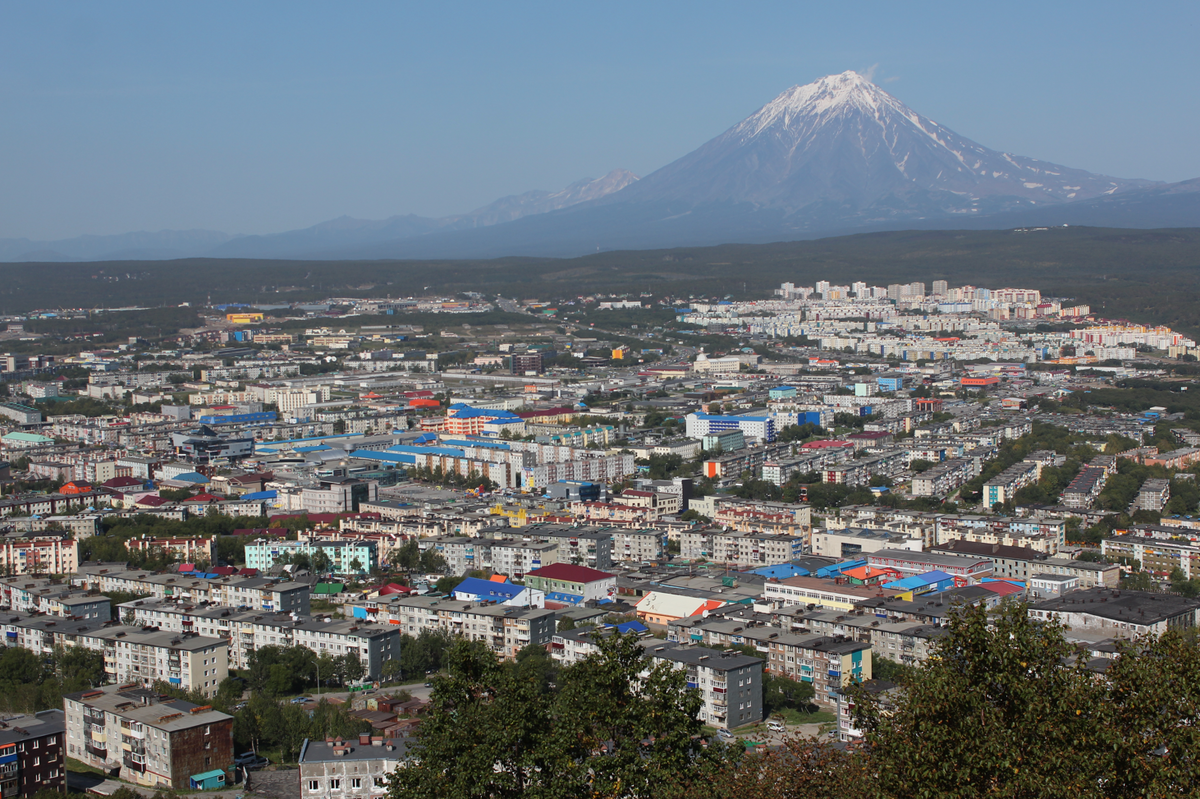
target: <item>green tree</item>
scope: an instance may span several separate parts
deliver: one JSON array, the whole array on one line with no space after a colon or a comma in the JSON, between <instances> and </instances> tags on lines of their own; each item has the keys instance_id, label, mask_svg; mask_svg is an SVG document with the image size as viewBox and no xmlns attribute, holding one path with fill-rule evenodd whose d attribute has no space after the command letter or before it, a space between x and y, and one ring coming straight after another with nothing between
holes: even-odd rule
<instances>
[{"instance_id":1,"label":"green tree","mask_svg":"<svg viewBox=\"0 0 1200 799\"><path fill-rule=\"evenodd\" d=\"M811 683L793 680L787 677L763 673L762 701L765 712L769 715L787 709L808 711L815 695L815 691Z\"/></svg>"},{"instance_id":2,"label":"green tree","mask_svg":"<svg viewBox=\"0 0 1200 799\"><path fill-rule=\"evenodd\" d=\"M703 747L699 692L685 689L685 674L665 663L649 667L636 637L613 635L596 639L600 652L559 673L559 692L547 702L536 674L499 664L494 655L476 643L461 642L453 648L448 676L439 679L432 696L433 709L416 733L421 759L389 777L389 794L396 799L450 799L522 797L637 796L673 797L686 795L693 786L708 784L724 764L724 746ZM464 727L476 732L464 737Z\"/></svg>"},{"instance_id":3,"label":"green tree","mask_svg":"<svg viewBox=\"0 0 1200 799\"><path fill-rule=\"evenodd\" d=\"M897 684L903 683L912 677L914 671L913 667L902 664L883 656L873 655L872 660L872 676L876 679Z\"/></svg>"},{"instance_id":4,"label":"green tree","mask_svg":"<svg viewBox=\"0 0 1200 799\"><path fill-rule=\"evenodd\" d=\"M917 679L910 680L892 712L885 712L867 691L856 690L856 716L865 733L880 793L888 798L1005 796L1010 797L1096 796L1106 773L1106 749L1096 729L1105 722L1104 688L1086 668L1086 658L1063 665L1074 653L1057 625L1031 621L1024 605L1009 602L993 617L980 605L950 615L949 630Z\"/></svg>"},{"instance_id":5,"label":"green tree","mask_svg":"<svg viewBox=\"0 0 1200 799\"><path fill-rule=\"evenodd\" d=\"M317 574L325 574L329 572L332 564L328 554L322 549L316 549L309 559L312 571Z\"/></svg>"}]
</instances>

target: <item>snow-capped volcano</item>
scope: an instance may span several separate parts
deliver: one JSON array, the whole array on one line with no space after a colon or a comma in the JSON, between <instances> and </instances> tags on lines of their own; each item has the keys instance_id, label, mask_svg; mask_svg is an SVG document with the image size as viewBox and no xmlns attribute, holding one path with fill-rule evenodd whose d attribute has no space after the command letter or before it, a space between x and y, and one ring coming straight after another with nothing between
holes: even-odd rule
<instances>
[{"instance_id":1,"label":"snow-capped volcano","mask_svg":"<svg viewBox=\"0 0 1200 799\"><path fill-rule=\"evenodd\" d=\"M845 72L789 89L744 120L691 153L605 199L609 202L681 201L698 205L714 202L745 202L782 211L790 218L808 207L827 220L831 212L859 217L858 221L926 214L991 212L1032 204L1069 202L1147 185L1147 181L1116 179L988 149L922 116L857 73Z\"/></svg>"}]
</instances>

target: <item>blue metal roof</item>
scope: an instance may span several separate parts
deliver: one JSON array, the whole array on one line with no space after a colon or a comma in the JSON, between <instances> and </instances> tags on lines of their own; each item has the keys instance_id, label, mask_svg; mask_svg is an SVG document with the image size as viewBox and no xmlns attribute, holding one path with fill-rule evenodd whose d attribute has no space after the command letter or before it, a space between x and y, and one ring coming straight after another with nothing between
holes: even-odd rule
<instances>
[{"instance_id":1,"label":"blue metal roof","mask_svg":"<svg viewBox=\"0 0 1200 799\"><path fill-rule=\"evenodd\" d=\"M890 583L884 584L884 588L890 590L913 590L948 581L953 582L953 577L945 572L937 571L933 571L911 576Z\"/></svg>"},{"instance_id":2,"label":"blue metal roof","mask_svg":"<svg viewBox=\"0 0 1200 799\"><path fill-rule=\"evenodd\" d=\"M621 634L647 632L648 628L640 622L636 621L631 621L615 625L614 626L617 632Z\"/></svg>"},{"instance_id":3,"label":"blue metal roof","mask_svg":"<svg viewBox=\"0 0 1200 799\"><path fill-rule=\"evenodd\" d=\"M582 603L584 599L582 595L576 595L559 592L551 592L546 595L547 601L552 601L569 604L578 604Z\"/></svg>"},{"instance_id":4,"label":"blue metal roof","mask_svg":"<svg viewBox=\"0 0 1200 799\"><path fill-rule=\"evenodd\" d=\"M466 577L451 592L455 594L463 593L483 599L494 599L500 601L505 601L513 599L523 591L525 587L509 583L499 583L478 578Z\"/></svg>"},{"instance_id":5,"label":"blue metal roof","mask_svg":"<svg viewBox=\"0 0 1200 799\"><path fill-rule=\"evenodd\" d=\"M415 464L415 455L403 453L368 450L355 450L349 453L349 457L375 461L392 463Z\"/></svg>"},{"instance_id":6,"label":"blue metal roof","mask_svg":"<svg viewBox=\"0 0 1200 799\"><path fill-rule=\"evenodd\" d=\"M467 447L480 447L498 450L510 450L511 446L508 443L484 440L445 439L441 443L448 446Z\"/></svg>"},{"instance_id":7,"label":"blue metal roof","mask_svg":"<svg viewBox=\"0 0 1200 799\"><path fill-rule=\"evenodd\" d=\"M458 448L444 447L433 447L401 445L396 445L388 448L385 452L419 455L435 454L439 455L455 457L463 457L465 454L463 450Z\"/></svg>"},{"instance_id":8,"label":"blue metal roof","mask_svg":"<svg viewBox=\"0 0 1200 799\"><path fill-rule=\"evenodd\" d=\"M450 406L449 410L454 411L452 418L474 418L483 416L499 418L519 418L513 412L505 410L486 410L478 409L463 403L459 403Z\"/></svg>"},{"instance_id":9,"label":"blue metal roof","mask_svg":"<svg viewBox=\"0 0 1200 799\"><path fill-rule=\"evenodd\" d=\"M763 567L752 570L750 573L765 577L769 579L783 579L800 576L807 576L812 573L808 570L790 563Z\"/></svg>"},{"instance_id":10,"label":"blue metal roof","mask_svg":"<svg viewBox=\"0 0 1200 799\"><path fill-rule=\"evenodd\" d=\"M840 574L846 571L867 565L867 562L864 558L859 560L850 560L828 566L818 570L815 576L819 578L824 578Z\"/></svg>"}]
</instances>

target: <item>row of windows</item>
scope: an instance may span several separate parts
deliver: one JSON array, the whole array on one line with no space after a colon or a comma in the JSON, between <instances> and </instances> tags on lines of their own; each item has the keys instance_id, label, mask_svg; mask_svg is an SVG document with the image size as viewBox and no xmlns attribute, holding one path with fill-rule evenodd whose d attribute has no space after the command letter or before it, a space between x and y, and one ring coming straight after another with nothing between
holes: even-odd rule
<instances>
[{"instance_id":1,"label":"row of windows","mask_svg":"<svg viewBox=\"0 0 1200 799\"><path fill-rule=\"evenodd\" d=\"M314 779L307 780L307 789L311 792L317 792L323 790L322 780ZM363 786L363 778L357 777L352 777L345 780L349 789L361 789ZM341 778L328 778L328 790L342 790L344 780ZM382 776L376 776L371 778L373 787L382 787L386 786L386 778Z\"/></svg>"}]
</instances>

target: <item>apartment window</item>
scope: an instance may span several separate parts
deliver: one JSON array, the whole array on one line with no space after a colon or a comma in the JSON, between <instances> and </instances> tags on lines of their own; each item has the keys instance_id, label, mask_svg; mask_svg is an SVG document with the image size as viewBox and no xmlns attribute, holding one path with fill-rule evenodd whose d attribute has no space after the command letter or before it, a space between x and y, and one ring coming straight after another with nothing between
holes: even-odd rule
<instances>
[{"instance_id":1,"label":"apartment window","mask_svg":"<svg viewBox=\"0 0 1200 799\"><path fill-rule=\"evenodd\" d=\"M340 779L334 778L330 780L330 786L331 790L339 790L341 786L340 785Z\"/></svg>"},{"instance_id":2,"label":"apartment window","mask_svg":"<svg viewBox=\"0 0 1200 799\"><path fill-rule=\"evenodd\" d=\"M319 781L315 780L308 780L308 790L312 791L316 791L320 790L320 785Z\"/></svg>"},{"instance_id":3,"label":"apartment window","mask_svg":"<svg viewBox=\"0 0 1200 799\"><path fill-rule=\"evenodd\" d=\"M362 787L362 782L361 778L351 778L350 782L351 784L351 788L358 789Z\"/></svg>"}]
</instances>

